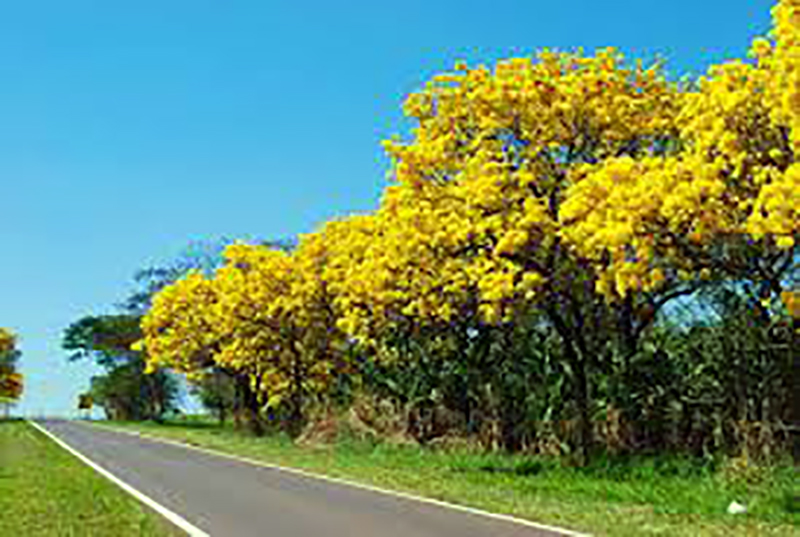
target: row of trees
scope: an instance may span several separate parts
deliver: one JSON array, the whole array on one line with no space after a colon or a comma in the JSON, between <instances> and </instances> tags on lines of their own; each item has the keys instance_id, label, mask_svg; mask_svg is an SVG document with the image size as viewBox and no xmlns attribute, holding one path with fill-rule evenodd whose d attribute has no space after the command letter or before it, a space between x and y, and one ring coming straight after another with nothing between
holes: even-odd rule
<instances>
[{"instance_id":1,"label":"row of trees","mask_svg":"<svg viewBox=\"0 0 800 537\"><path fill-rule=\"evenodd\" d=\"M11 330L0 327L0 404L4 406L6 417L9 414L11 405L17 402L22 396L24 385L23 375L17 370L18 362L21 354L18 348L16 335Z\"/></svg>"},{"instance_id":2,"label":"row of trees","mask_svg":"<svg viewBox=\"0 0 800 537\"><path fill-rule=\"evenodd\" d=\"M598 448L632 452L686 449L696 453L748 450L766 455L783 450L800 418L800 358L797 351L800 166L794 159L800 143L800 13L791 0L776 5L772 36L753 40L751 57L714 66L697 83L671 83L658 65L629 64L612 48L591 55L550 51L498 63L494 69L459 65L407 99L405 113L417 124L410 139L387 141L394 179L374 212L328 222L317 231L300 237L295 248L239 243L226 247L223 265L213 271L192 271L157 291L140 322L142 338L134 345L152 373L168 368L206 386L225 386L255 432L262 432L266 415L296 436L311 418L366 397L397 413L404 432L421 442L452 434L475 437L487 446L568 453L581 464Z\"/></svg>"}]
</instances>

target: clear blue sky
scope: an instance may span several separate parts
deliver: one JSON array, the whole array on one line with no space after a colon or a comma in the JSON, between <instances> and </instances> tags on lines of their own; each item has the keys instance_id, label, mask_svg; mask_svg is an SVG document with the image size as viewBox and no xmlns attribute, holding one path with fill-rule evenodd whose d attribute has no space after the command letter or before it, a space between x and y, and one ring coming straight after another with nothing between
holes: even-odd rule
<instances>
[{"instance_id":1,"label":"clear blue sky","mask_svg":"<svg viewBox=\"0 0 800 537\"><path fill-rule=\"evenodd\" d=\"M751 37L768 30L771 2L764 0L675 0L671 2L574 0L567 2L446 0L305 2L299 1L108 1L3 2L0 14L0 321L21 333L27 389L21 411L68 415L95 368L67 363L59 342L63 328L81 315L107 312L131 290L131 275L142 266L171 260L192 240L242 236L276 237L309 231L330 216L375 207L388 168L378 142L394 133L408 133L399 110L403 97L436 72L450 67L457 58L476 64L533 52L539 47L616 46L634 56L663 54L672 72L704 71L711 62L744 54Z\"/></svg>"}]
</instances>

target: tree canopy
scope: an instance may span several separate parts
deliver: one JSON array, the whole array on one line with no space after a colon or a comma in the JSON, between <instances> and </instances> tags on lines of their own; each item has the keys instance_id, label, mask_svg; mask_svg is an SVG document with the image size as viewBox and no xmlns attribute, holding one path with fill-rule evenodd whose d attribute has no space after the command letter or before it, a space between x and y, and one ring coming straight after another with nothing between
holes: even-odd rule
<instances>
[{"instance_id":1,"label":"tree canopy","mask_svg":"<svg viewBox=\"0 0 800 537\"><path fill-rule=\"evenodd\" d=\"M626 428L626 448L654 447L671 435L699 448L734 445L708 431L730 429L743 420L760 423L778 437L800 414L789 405L800 374L790 351L797 335L789 316L797 315L800 170L794 156L800 147L800 59L800 4L785 0L774 7L772 36L753 39L750 56L713 66L696 84L669 82L660 63L629 62L613 47L591 53L544 50L533 57L504 59L491 68L460 63L408 97L403 111L415 124L410 137L386 141L393 179L374 212L330 221L289 248L236 242L225 249L224 264L214 271L195 271L160 289L142 320L138 349L145 352L151 370L166 367L192 375L216 366L246 377L258 395L258 406L287 411L293 422L344 384L391 393L403 404L455 408L467 423L501 424L500 443L514 450L525 436L541 441L545 423L560 422L564 429L553 433L563 448L585 461L599 437L597 422L616 420ZM719 390L720 400L709 408L698 399L702 390ZM710 411L720 428L697 419L699 410ZM692 313L690 323L680 320L680 311Z\"/></svg>"}]
</instances>

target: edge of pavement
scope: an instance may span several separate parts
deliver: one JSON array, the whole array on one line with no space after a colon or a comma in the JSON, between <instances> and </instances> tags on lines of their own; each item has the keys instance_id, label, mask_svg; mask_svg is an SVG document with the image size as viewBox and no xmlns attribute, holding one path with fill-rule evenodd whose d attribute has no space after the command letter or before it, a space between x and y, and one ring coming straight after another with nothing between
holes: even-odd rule
<instances>
[{"instance_id":1,"label":"edge of pavement","mask_svg":"<svg viewBox=\"0 0 800 537\"><path fill-rule=\"evenodd\" d=\"M95 422L77 421L75 422L88 426L147 439L237 461L311 478L397 497L404 499L435 505L441 507L538 529L558 533L566 537L591 537L591 534L583 533L568 529L536 522L506 514L492 512L484 510L404 492L386 489L347 479L330 476L297 468L279 465L195 445L188 443L138 431L134 431Z\"/></svg>"},{"instance_id":2,"label":"edge of pavement","mask_svg":"<svg viewBox=\"0 0 800 537\"><path fill-rule=\"evenodd\" d=\"M79 452L41 425L29 419L25 421L66 451L132 496L137 500L156 512L191 537L211 537L208 533L193 525L184 518L151 498L114 475L110 472Z\"/></svg>"}]
</instances>

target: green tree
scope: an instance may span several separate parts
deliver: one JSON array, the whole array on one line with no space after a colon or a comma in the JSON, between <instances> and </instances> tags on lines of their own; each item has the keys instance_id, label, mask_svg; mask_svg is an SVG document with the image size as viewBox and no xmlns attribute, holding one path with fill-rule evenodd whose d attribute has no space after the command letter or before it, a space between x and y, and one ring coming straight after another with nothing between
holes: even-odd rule
<instances>
[{"instance_id":1,"label":"green tree","mask_svg":"<svg viewBox=\"0 0 800 537\"><path fill-rule=\"evenodd\" d=\"M190 392L199 399L204 408L216 415L219 421L220 425L224 425L227 417L236 411L237 403L237 395L236 376L219 367L212 367L198 379L190 381Z\"/></svg>"},{"instance_id":2,"label":"green tree","mask_svg":"<svg viewBox=\"0 0 800 537\"><path fill-rule=\"evenodd\" d=\"M131 345L140 338L137 316L125 314L83 317L69 326L65 331L62 344L64 349L70 352L69 361L92 359L107 372L92 378L90 393L96 403L103 407L108 417L112 419L150 419L161 420L169 412L176 409L180 393L179 383L172 375L164 371L153 374L145 374L146 363L141 353L130 349Z\"/></svg>"}]
</instances>

